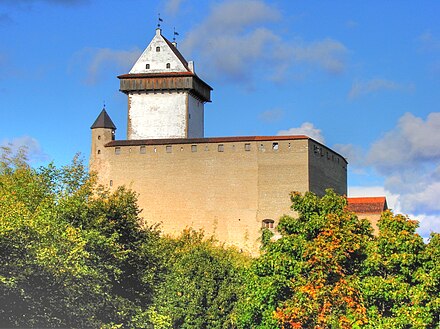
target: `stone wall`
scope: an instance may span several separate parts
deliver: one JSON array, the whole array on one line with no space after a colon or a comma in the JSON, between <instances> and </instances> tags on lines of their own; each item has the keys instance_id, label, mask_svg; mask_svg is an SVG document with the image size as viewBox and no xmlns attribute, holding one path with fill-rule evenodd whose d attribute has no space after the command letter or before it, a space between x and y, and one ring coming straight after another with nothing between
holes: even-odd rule
<instances>
[{"instance_id":1,"label":"stone wall","mask_svg":"<svg viewBox=\"0 0 440 329\"><path fill-rule=\"evenodd\" d=\"M341 156L329 150L331 157L314 158L314 141L304 136L279 137L241 138L178 140L115 141L107 144L100 154L93 154L91 158L91 170L97 170L101 184L109 186L127 185L139 193L139 205L143 210L141 214L149 224L160 222L164 233L175 235L187 227L204 230L207 235L215 235L218 240L254 254L258 254L262 223L266 219L277 221L282 214L291 214L289 192L294 191L304 192L309 190L320 193L328 187L332 187L339 193L346 193L346 162ZM337 161L329 161L337 157Z\"/></svg>"}]
</instances>

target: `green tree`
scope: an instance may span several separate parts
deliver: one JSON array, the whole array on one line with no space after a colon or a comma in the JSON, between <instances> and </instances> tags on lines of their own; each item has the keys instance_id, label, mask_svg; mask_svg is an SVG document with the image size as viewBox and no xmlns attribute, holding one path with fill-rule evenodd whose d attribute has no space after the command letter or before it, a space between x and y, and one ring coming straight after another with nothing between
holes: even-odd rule
<instances>
[{"instance_id":1,"label":"green tree","mask_svg":"<svg viewBox=\"0 0 440 329\"><path fill-rule=\"evenodd\" d=\"M88 175L82 163L76 157L72 164L59 169L52 165L37 169L29 167L22 151L15 155L7 148L3 148L0 163L0 283L0 327L106 327L118 326L142 328L149 325L147 309L152 299L155 275L160 272L161 264L160 253L157 249L160 234L155 228L141 228L135 193L119 188L113 194L97 187L93 178Z\"/></svg>"},{"instance_id":2,"label":"green tree","mask_svg":"<svg viewBox=\"0 0 440 329\"><path fill-rule=\"evenodd\" d=\"M376 240L370 242L368 249L368 257L364 264L364 270L362 284L362 290L367 308L370 328L434 328L438 327L439 307L439 286L440 274L439 269L440 253L438 233L433 235L429 244L425 245L422 238L416 232L419 223L402 215L393 215L390 211L386 211L378 222L379 234Z\"/></svg>"},{"instance_id":3,"label":"green tree","mask_svg":"<svg viewBox=\"0 0 440 329\"><path fill-rule=\"evenodd\" d=\"M246 296L238 306L237 310L242 328L273 328L277 327L290 328L349 328L361 325L366 322L366 314L359 288L359 276L365 256L366 242L372 238L372 229L369 223L358 218L346 210L346 199L329 190L322 199L309 192L302 195L295 193L291 194L292 207L299 215L295 218L287 216L282 217L277 229L281 234L281 238L266 244L263 254L254 263L247 283Z\"/></svg>"},{"instance_id":4,"label":"green tree","mask_svg":"<svg viewBox=\"0 0 440 329\"><path fill-rule=\"evenodd\" d=\"M162 323L164 318L168 319L167 326L161 328L234 328L236 321L232 313L234 306L242 291L243 282L242 272L249 260L246 256L240 254L234 249L229 249L218 246L213 239L205 239L203 233L188 229L184 231L180 237L175 239L170 238L163 241L167 250L167 271L160 285L154 305L155 314L160 314Z\"/></svg>"}]
</instances>

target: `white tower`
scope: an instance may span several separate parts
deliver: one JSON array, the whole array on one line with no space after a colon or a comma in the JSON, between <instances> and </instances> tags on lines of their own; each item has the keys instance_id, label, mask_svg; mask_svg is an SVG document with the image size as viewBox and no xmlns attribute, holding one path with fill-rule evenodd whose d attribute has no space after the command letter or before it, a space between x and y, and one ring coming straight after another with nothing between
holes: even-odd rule
<instances>
[{"instance_id":1,"label":"white tower","mask_svg":"<svg viewBox=\"0 0 440 329\"><path fill-rule=\"evenodd\" d=\"M127 139L190 138L204 138L204 102L210 102L210 93L212 88L195 74L193 62L188 63L177 49L175 45L161 35L161 29L157 27L155 36L134 65L128 74L119 76L120 82L120 90L128 95L128 118Z\"/></svg>"}]
</instances>

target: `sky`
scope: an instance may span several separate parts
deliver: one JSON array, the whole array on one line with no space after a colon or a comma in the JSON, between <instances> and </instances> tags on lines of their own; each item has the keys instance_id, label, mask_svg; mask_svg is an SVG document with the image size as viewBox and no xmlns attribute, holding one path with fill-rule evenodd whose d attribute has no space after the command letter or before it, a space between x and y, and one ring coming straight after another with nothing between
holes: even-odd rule
<instances>
[{"instance_id":1,"label":"sky","mask_svg":"<svg viewBox=\"0 0 440 329\"><path fill-rule=\"evenodd\" d=\"M118 75L127 73L154 35L160 13L163 35L171 40L176 29L178 47L187 60L194 60L197 74L213 87L212 102L205 106L205 136L287 135L305 134L325 144L347 158L349 165L348 180L350 196L386 196L390 208L420 221L419 233L426 238L431 231L440 232L440 19L440 1L375 1L185 0L0 0L0 145L27 145L31 165L38 166L52 161L57 165L67 165L78 152L88 162L90 148L91 126L104 105L117 127L116 139L126 139L127 99L119 90Z\"/></svg>"}]
</instances>

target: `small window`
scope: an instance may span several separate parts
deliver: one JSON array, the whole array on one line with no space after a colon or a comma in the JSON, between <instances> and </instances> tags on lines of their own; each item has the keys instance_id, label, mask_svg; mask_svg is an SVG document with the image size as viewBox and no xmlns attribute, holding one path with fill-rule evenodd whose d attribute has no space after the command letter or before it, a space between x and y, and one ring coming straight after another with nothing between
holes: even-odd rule
<instances>
[{"instance_id":1,"label":"small window","mask_svg":"<svg viewBox=\"0 0 440 329\"><path fill-rule=\"evenodd\" d=\"M111 179L109 182L110 187L111 186L113 186L113 181Z\"/></svg>"},{"instance_id":2,"label":"small window","mask_svg":"<svg viewBox=\"0 0 440 329\"><path fill-rule=\"evenodd\" d=\"M101 138L100 134L99 136L98 134L98 140L102 139Z\"/></svg>"},{"instance_id":3,"label":"small window","mask_svg":"<svg viewBox=\"0 0 440 329\"><path fill-rule=\"evenodd\" d=\"M166 66L167 69L171 68L170 67L170 63L167 63Z\"/></svg>"},{"instance_id":4,"label":"small window","mask_svg":"<svg viewBox=\"0 0 440 329\"><path fill-rule=\"evenodd\" d=\"M156 47L156 52L160 52L160 47L158 47L160 46Z\"/></svg>"},{"instance_id":5,"label":"small window","mask_svg":"<svg viewBox=\"0 0 440 329\"><path fill-rule=\"evenodd\" d=\"M291 143L288 143L288 149L291 149Z\"/></svg>"},{"instance_id":6,"label":"small window","mask_svg":"<svg viewBox=\"0 0 440 329\"><path fill-rule=\"evenodd\" d=\"M101 150L99 150L98 149L97 154L101 154Z\"/></svg>"},{"instance_id":7,"label":"small window","mask_svg":"<svg viewBox=\"0 0 440 329\"><path fill-rule=\"evenodd\" d=\"M273 144L272 142L272 149L276 151L277 150L279 149L279 143L278 142L274 142Z\"/></svg>"},{"instance_id":8,"label":"small window","mask_svg":"<svg viewBox=\"0 0 440 329\"><path fill-rule=\"evenodd\" d=\"M209 148L207 144L205 147L205 151L209 151Z\"/></svg>"},{"instance_id":9,"label":"small window","mask_svg":"<svg viewBox=\"0 0 440 329\"><path fill-rule=\"evenodd\" d=\"M146 146L140 146L140 154L145 154L146 152Z\"/></svg>"},{"instance_id":10,"label":"small window","mask_svg":"<svg viewBox=\"0 0 440 329\"><path fill-rule=\"evenodd\" d=\"M115 147L115 154L118 155L121 153L121 148L119 147Z\"/></svg>"},{"instance_id":11,"label":"small window","mask_svg":"<svg viewBox=\"0 0 440 329\"><path fill-rule=\"evenodd\" d=\"M153 150L154 150L154 154L155 153L157 152L157 148L155 146Z\"/></svg>"},{"instance_id":12,"label":"small window","mask_svg":"<svg viewBox=\"0 0 440 329\"><path fill-rule=\"evenodd\" d=\"M249 143L245 143L244 147L245 149L245 151L250 151L251 149L251 144Z\"/></svg>"},{"instance_id":13,"label":"small window","mask_svg":"<svg viewBox=\"0 0 440 329\"><path fill-rule=\"evenodd\" d=\"M180 149L181 152L185 150L184 149L182 146Z\"/></svg>"},{"instance_id":14,"label":"small window","mask_svg":"<svg viewBox=\"0 0 440 329\"><path fill-rule=\"evenodd\" d=\"M219 144L218 147L218 152L224 152L224 145L223 144Z\"/></svg>"},{"instance_id":15,"label":"small window","mask_svg":"<svg viewBox=\"0 0 440 329\"><path fill-rule=\"evenodd\" d=\"M115 132L113 129L112 134L112 140L115 140Z\"/></svg>"},{"instance_id":16,"label":"small window","mask_svg":"<svg viewBox=\"0 0 440 329\"><path fill-rule=\"evenodd\" d=\"M264 144L260 144L259 149L260 151L264 151L265 149L264 148Z\"/></svg>"},{"instance_id":17,"label":"small window","mask_svg":"<svg viewBox=\"0 0 440 329\"><path fill-rule=\"evenodd\" d=\"M150 69L150 64L146 64L146 69Z\"/></svg>"},{"instance_id":18,"label":"small window","mask_svg":"<svg viewBox=\"0 0 440 329\"><path fill-rule=\"evenodd\" d=\"M263 228L272 229L274 228L274 220L270 219L264 219L262 222L262 226Z\"/></svg>"},{"instance_id":19,"label":"small window","mask_svg":"<svg viewBox=\"0 0 440 329\"><path fill-rule=\"evenodd\" d=\"M167 153L171 153L172 151L172 147L173 146L170 145L166 146L166 151Z\"/></svg>"},{"instance_id":20,"label":"small window","mask_svg":"<svg viewBox=\"0 0 440 329\"><path fill-rule=\"evenodd\" d=\"M197 152L197 145L192 145L191 148L192 153L193 152Z\"/></svg>"}]
</instances>

